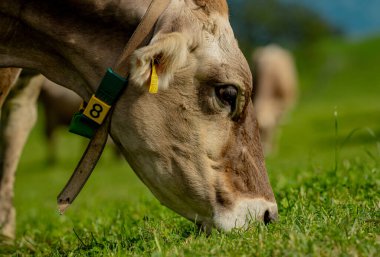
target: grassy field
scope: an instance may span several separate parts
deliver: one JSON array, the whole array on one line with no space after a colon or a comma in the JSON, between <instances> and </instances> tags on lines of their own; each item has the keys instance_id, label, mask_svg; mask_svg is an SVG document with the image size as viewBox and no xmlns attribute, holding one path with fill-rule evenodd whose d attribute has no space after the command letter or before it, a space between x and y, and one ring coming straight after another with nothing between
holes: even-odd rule
<instances>
[{"instance_id":1,"label":"grassy field","mask_svg":"<svg viewBox=\"0 0 380 257\"><path fill-rule=\"evenodd\" d=\"M299 103L282 127L276 153L267 158L267 167L279 207L279 221L269 225L257 224L246 230L235 230L228 234L215 231L209 236L197 230L195 225L162 206L139 181L125 162L116 158L108 148L79 198L64 216L59 216L56 210L56 196L70 175L84 147L83 140L61 130L58 164L49 168L46 164L46 147L42 142L42 128L40 124L35 128L24 152L17 176L15 204L17 209L17 238L14 246L0 245L0 255L32 256L379 256L380 250L380 38L358 42L343 42L332 40L321 43L298 55L298 65L302 90Z\"/></svg>"}]
</instances>

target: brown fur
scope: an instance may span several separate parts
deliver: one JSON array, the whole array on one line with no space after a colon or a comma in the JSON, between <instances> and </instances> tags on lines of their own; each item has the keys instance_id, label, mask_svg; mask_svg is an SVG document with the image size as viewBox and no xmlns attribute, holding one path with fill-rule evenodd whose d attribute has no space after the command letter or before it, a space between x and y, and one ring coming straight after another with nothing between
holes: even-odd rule
<instances>
[{"instance_id":1,"label":"brown fur","mask_svg":"<svg viewBox=\"0 0 380 257\"><path fill-rule=\"evenodd\" d=\"M236 126L230 137L230 141L224 152L224 156L225 160L236 159L242 160L239 162L227 162L226 169L224 174L228 177L229 184L218 184L219 191L226 191L230 194L224 194L225 198L224 202L231 205L232 203L227 200L232 195L238 196L261 197L269 201L274 201L274 196L270 188L269 181L266 170L258 133L246 133L245 127L249 127L258 132L259 128L255 117L247 116L242 124ZM253 108L252 102L250 102L248 107L251 111ZM245 146L250 143L253 147L249 148ZM217 197L224 198L221 194Z\"/></svg>"},{"instance_id":2,"label":"brown fur","mask_svg":"<svg viewBox=\"0 0 380 257\"><path fill-rule=\"evenodd\" d=\"M18 68L2 68L4 69L0 69L0 108L1 108L11 88L15 82L20 73L20 69Z\"/></svg>"}]
</instances>

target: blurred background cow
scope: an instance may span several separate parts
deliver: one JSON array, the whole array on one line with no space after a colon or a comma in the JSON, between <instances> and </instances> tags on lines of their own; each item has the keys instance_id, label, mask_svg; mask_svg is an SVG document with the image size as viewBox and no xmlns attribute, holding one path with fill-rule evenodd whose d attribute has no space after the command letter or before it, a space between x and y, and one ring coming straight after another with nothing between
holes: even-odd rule
<instances>
[{"instance_id":1,"label":"blurred background cow","mask_svg":"<svg viewBox=\"0 0 380 257\"><path fill-rule=\"evenodd\" d=\"M82 100L76 93L64 87L60 86L53 82L45 78L42 85L39 100L42 105L45 118L44 123L44 132L46 139L48 152L47 153L47 158L49 164L55 163L56 159L56 142L54 134L59 127L63 127L67 128L69 125L72 117L74 113L78 110Z\"/></svg>"},{"instance_id":2,"label":"blurred background cow","mask_svg":"<svg viewBox=\"0 0 380 257\"><path fill-rule=\"evenodd\" d=\"M255 83L255 90L253 94L253 98L260 129L260 134L265 153L267 154L275 150L275 143L277 128L283 120L285 115L289 112L296 102L298 92L297 85L297 74L295 64L291 53L278 45L269 45L269 46L257 48L252 56L253 64L253 75Z\"/></svg>"}]
</instances>

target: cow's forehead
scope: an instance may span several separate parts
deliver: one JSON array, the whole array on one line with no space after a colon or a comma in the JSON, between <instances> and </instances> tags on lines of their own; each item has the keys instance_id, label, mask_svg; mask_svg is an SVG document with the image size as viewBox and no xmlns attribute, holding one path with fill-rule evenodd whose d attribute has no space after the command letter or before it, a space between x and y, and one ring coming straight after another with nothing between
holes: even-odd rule
<instances>
[{"instance_id":1,"label":"cow's forehead","mask_svg":"<svg viewBox=\"0 0 380 257\"><path fill-rule=\"evenodd\" d=\"M199 64L198 69L221 79L220 83L228 83L240 85L244 91L250 91L252 87L252 77L248 63L239 48L229 21L227 4L225 0L220 1L200 0L187 0L183 1L173 1L170 10L162 21L160 28L164 31L177 31L183 34L188 40L188 44L191 49L196 49L195 53Z\"/></svg>"},{"instance_id":2,"label":"cow's forehead","mask_svg":"<svg viewBox=\"0 0 380 257\"><path fill-rule=\"evenodd\" d=\"M202 29L201 36L199 44L202 49L200 59L206 60L209 66L215 67L214 70L217 76L228 81L236 83L243 87L247 90L251 90L252 86L252 77L249 66L244 56L240 50L229 22L226 18L218 14L209 15L209 24L206 24Z\"/></svg>"}]
</instances>

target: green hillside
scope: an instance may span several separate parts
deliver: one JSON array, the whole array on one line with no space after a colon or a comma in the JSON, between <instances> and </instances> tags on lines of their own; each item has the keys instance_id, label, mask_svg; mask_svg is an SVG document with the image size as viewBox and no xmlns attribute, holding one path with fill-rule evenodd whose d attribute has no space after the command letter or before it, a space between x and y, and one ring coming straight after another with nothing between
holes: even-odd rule
<instances>
[{"instance_id":1,"label":"green hillside","mask_svg":"<svg viewBox=\"0 0 380 257\"><path fill-rule=\"evenodd\" d=\"M345 157L362 156L369 158L367 151L379 154L380 126L380 37L360 42L344 42L337 40L326 41L313 47L306 51L297 54L297 65L299 72L301 91L298 104L283 126L279 143L277 154L269 159L268 164L277 164L286 162L293 167L301 168L319 161L330 161L332 166L335 161L335 146L339 146L339 157L342 161ZM337 132L335 126L336 121L338 126ZM337 118L333 115L336 110Z\"/></svg>"}]
</instances>

